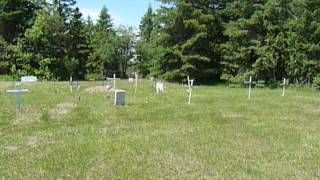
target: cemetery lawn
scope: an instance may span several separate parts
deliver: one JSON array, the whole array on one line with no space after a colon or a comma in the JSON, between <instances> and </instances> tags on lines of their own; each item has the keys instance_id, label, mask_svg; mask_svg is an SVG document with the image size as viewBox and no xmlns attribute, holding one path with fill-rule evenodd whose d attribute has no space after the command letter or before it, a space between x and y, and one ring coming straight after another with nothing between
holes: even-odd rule
<instances>
[{"instance_id":1,"label":"cemetery lawn","mask_svg":"<svg viewBox=\"0 0 320 180\"><path fill-rule=\"evenodd\" d=\"M251 102L247 100L247 90L243 88L232 88L224 86L201 86L193 90L192 105L187 105L188 95L187 88L177 84L167 84L164 95L156 95L150 81L140 82L138 92L134 97L134 85L122 80L117 86L127 92L127 105L123 107L116 107L112 105L113 94L84 92L87 87L99 86L102 82L86 82L81 84L81 102L77 101L77 94L68 92L69 88L65 81L56 85L59 94L54 94L54 83L39 83L22 87L30 89L30 93L22 95L22 110L19 114L15 110L15 95L4 94L4 90L13 88L13 83L0 83L0 179L161 179L308 179L320 179L320 93L310 89L289 89L285 97L281 97L282 89L253 89Z\"/></svg>"}]
</instances>

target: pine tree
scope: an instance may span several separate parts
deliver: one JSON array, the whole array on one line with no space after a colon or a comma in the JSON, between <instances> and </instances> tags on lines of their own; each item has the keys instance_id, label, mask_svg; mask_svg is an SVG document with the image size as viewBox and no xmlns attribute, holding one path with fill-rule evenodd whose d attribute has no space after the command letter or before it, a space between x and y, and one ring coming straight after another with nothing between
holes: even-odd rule
<instances>
[{"instance_id":1,"label":"pine tree","mask_svg":"<svg viewBox=\"0 0 320 180\"><path fill-rule=\"evenodd\" d=\"M113 28L111 16L109 15L106 7L103 7L100 13L99 18L95 26L93 35L92 35L90 47L92 51L89 56L89 59L87 65L90 74L96 78L100 78L101 74L104 74L110 76L114 73L120 75L119 61L119 57L117 56L117 52L116 45L117 41L116 34Z\"/></svg>"},{"instance_id":2,"label":"pine tree","mask_svg":"<svg viewBox=\"0 0 320 180\"><path fill-rule=\"evenodd\" d=\"M64 20L68 20L71 17L74 10L73 7L76 3L76 0L53 0L52 5L54 9L54 11L58 12L58 14L62 17L63 17Z\"/></svg>"},{"instance_id":3,"label":"pine tree","mask_svg":"<svg viewBox=\"0 0 320 180\"><path fill-rule=\"evenodd\" d=\"M108 10L104 5L100 13L99 18L97 22L98 31L103 32L108 34L108 33L112 31L113 23L112 25L112 20L110 14L109 15Z\"/></svg>"},{"instance_id":4,"label":"pine tree","mask_svg":"<svg viewBox=\"0 0 320 180\"><path fill-rule=\"evenodd\" d=\"M34 16L35 5L32 2L28 0L0 0L0 34L6 41L11 43L12 42L17 38L22 36L25 30L29 27L31 23L29 22Z\"/></svg>"},{"instance_id":5,"label":"pine tree","mask_svg":"<svg viewBox=\"0 0 320 180\"><path fill-rule=\"evenodd\" d=\"M72 18L70 22L69 32L67 35L67 44L68 58L65 62L67 67L68 67L69 71L75 78L80 79L84 79L86 72L86 67L85 69L86 61L87 59L90 51L89 50L89 42L87 38L84 23L82 20L82 15L80 12L79 8L76 8L73 14Z\"/></svg>"},{"instance_id":6,"label":"pine tree","mask_svg":"<svg viewBox=\"0 0 320 180\"><path fill-rule=\"evenodd\" d=\"M144 42L148 43L152 40L151 39L152 32L154 28L154 16L153 11L151 5L150 3L147 12L143 17L141 20L139 28L140 28L140 36L144 41Z\"/></svg>"},{"instance_id":7,"label":"pine tree","mask_svg":"<svg viewBox=\"0 0 320 180\"><path fill-rule=\"evenodd\" d=\"M162 57L157 61L155 69L157 74L168 80L178 80L186 78L187 75L194 76L198 82L209 81L217 81L220 77L219 63L221 58L220 43L223 39L223 29L221 19L221 11L225 6L225 2L215 1L196 1L180 0L176 1L172 0L170 1L161 1L164 3L175 4L171 7L162 7L159 12L158 17L163 26L157 44L163 46L164 48L161 53Z\"/></svg>"}]
</instances>

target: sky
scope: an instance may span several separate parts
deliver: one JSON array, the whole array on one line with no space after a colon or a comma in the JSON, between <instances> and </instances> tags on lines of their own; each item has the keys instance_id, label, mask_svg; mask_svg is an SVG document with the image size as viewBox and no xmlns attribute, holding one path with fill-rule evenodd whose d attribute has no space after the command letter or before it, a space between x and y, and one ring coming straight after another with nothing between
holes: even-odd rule
<instances>
[{"instance_id":1,"label":"sky","mask_svg":"<svg viewBox=\"0 0 320 180\"><path fill-rule=\"evenodd\" d=\"M120 25L132 26L136 28L138 28L141 19L146 12L149 4L150 2L154 10L158 8L160 3L154 0L78 0L77 2L77 6L79 7L85 18L89 15L90 15L93 20L97 20L99 13L101 9L104 5L106 6L112 19L113 19L113 23L116 27Z\"/></svg>"}]
</instances>

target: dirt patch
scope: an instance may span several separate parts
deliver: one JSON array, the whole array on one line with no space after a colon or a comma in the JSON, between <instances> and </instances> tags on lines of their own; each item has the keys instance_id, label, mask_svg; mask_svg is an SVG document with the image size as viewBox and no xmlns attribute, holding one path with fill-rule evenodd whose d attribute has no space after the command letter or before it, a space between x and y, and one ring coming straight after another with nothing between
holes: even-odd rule
<instances>
[{"instance_id":1,"label":"dirt patch","mask_svg":"<svg viewBox=\"0 0 320 180\"><path fill-rule=\"evenodd\" d=\"M90 87L85 89L84 91L88 93L105 93L112 92L114 89L110 86L97 86L95 87Z\"/></svg>"},{"instance_id":2,"label":"dirt patch","mask_svg":"<svg viewBox=\"0 0 320 180\"><path fill-rule=\"evenodd\" d=\"M12 123L14 124L12 125L22 125L36 123L40 122L41 116L40 110L35 107L26 107L28 108L24 108L19 112L17 113L16 118Z\"/></svg>"},{"instance_id":3,"label":"dirt patch","mask_svg":"<svg viewBox=\"0 0 320 180\"><path fill-rule=\"evenodd\" d=\"M220 111L221 115L222 113L223 118L232 118L230 119L236 118L240 118L244 117L240 114L236 112L226 111Z\"/></svg>"},{"instance_id":4,"label":"dirt patch","mask_svg":"<svg viewBox=\"0 0 320 180\"><path fill-rule=\"evenodd\" d=\"M8 146L4 147L5 150L11 153L16 151L20 148L17 146L9 145L11 146Z\"/></svg>"},{"instance_id":5,"label":"dirt patch","mask_svg":"<svg viewBox=\"0 0 320 180\"><path fill-rule=\"evenodd\" d=\"M49 111L49 114L52 119L58 119L66 115L71 112L71 111L77 107L77 105L73 103L67 102L63 103L58 104L54 109L53 109Z\"/></svg>"},{"instance_id":6,"label":"dirt patch","mask_svg":"<svg viewBox=\"0 0 320 180\"><path fill-rule=\"evenodd\" d=\"M29 137L27 140L27 145L33 147L37 147L38 145L38 138L35 136L31 136L33 137Z\"/></svg>"}]
</instances>

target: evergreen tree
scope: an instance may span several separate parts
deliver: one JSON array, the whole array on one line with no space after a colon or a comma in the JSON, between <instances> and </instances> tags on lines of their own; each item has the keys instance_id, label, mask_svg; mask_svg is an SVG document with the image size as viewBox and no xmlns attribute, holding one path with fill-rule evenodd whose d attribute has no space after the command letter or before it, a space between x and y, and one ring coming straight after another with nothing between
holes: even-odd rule
<instances>
[{"instance_id":1,"label":"evergreen tree","mask_svg":"<svg viewBox=\"0 0 320 180\"><path fill-rule=\"evenodd\" d=\"M70 23L69 32L67 35L68 53L68 60L65 61L67 69L68 69L71 75L78 79L84 79L86 73L85 64L86 66L86 61L90 52L89 49L89 42L86 35L85 28L84 24L82 20L82 15L79 10L79 8L76 8L74 12Z\"/></svg>"},{"instance_id":2,"label":"evergreen tree","mask_svg":"<svg viewBox=\"0 0 320 180\"><path fill-rule=\"evenodd\" d=\"M100 13L99 18L97 22L97 26L99 31L102 32L106 33L107 34L112 31L113 23L112 25L112 20L110 14L109 15L108 10L104 5Z\"/></svg>"},{"instance_id":3,"label":"evergreen tree","mask_svg":"<svg viewBox=\"0 0 320 180\"><path fill-rule=\"evenodd\" d=\"M154 55L153 50L153 48L151 40L154 28L155 28L155 19L154 21L155 16L152 9L150 3L149 5L148 10L141 20L139 28L140 32L139 33L139 39L135 46L137 56L136 61L136 68L139 72L140 75L145 76L149 74L150 73L150 69L152 66L152 60Z\"/></svg>"},{"instance_id":4,"label":"evergreen tree","mask_svg":"<svg viewBox=\"0 0 320 180\"><path fill-rule=\"evenodd\" d=\"M58 14L62 17L63 17L64 20L68 20L71 17L74 10L73 7L76 3L76 0L53 0L52 3L52 5L54 9L54 11L58 12Z\"/></svg>"},{"instance_id":5,"label":"evergreen tree","mask_svg":"<svg viewBox=\"0 0 320 180\"><path fill-rule=\"evenodd\" d=\"M225 2L215 1L193 1L191 2L187 0L163 0L162 3L175 4L171 7L162 7L159 12L159 16L160 22L163 26L157 44L163 46L162 56L158 61L155 69L157 74L168 80L176 80L183 79L188 75L196 77L197 81L217 81L220 77L220 73L219 62L221 57L220 46L220 42L223 41L223 29L221 19L221 9L225 7Z\"/></svg>"},{"instance_id":6,"label":"evergreen tree","mask_svg":"<svg viewBox=\"0 0 320 180\"><path fill-rule=\"evenodd\" d=\"M27 0L0 0L0 35L8 42L13 42L16 38L21 37L26 29L31 26L30 20L35 16L34 11L35 7L33 3L31 1Z\"/></svg>"},{"instance_id":7,"label":"evergreen tree","mask_svg":"<svg viewBox=\"0 0 320 180\"><path fill-rule=\"evenodd\" d=\"M94 32L92 36L90 47L92 51L89 56L87 67L90 74L95 78L101 78L101 74L104 74L110 76L114 73L120 75L119 65L120 67L119 61L119 57L117 57L117 53L116 44L117 42L116 35L113 29L111 17L108 13L107 7L103 7L100 13L99 18L96 25L95 24Z\"/></svg>"},{"instance_id":8,"label":"evergreen tree","mask_svg":"<svg viewBox=\"0 0 320 180\"><path fill-rule=\"evenodd\" d=\"M147 11L143 18L141 19L140 26L140 37L145 41L143 42L149 43L151 40L152 30L153 32L154 26L154 16L153 11L150 3Z\"/></svg>"}]
</instances>

